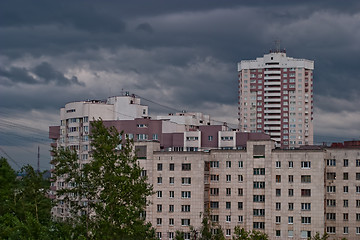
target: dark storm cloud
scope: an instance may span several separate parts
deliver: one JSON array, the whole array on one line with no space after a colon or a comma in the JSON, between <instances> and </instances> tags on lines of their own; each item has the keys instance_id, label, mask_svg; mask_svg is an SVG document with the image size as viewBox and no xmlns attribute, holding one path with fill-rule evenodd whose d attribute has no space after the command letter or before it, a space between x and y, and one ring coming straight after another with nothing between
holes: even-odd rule
<instances>
[{"instance_id":1,"label":"dark storm cloud","mask_svg":"<svg viewBox=\"0 0 360 240\"><path fill-rule=\"evenodd\" d=\"M143 23L139 24L136 28L137 31L142 31L147 33L151 33L150 34L154 32L154 31L152 27L149 23Z\"/></svg>"},{"instance_id":2,"label":"dark storm cloud","mask_svg":"<svg viewBox=\"0 0 360 240\"><path fill-rule=\"evenodd\" d=\"M78 79L75 75L70 78L66 78L63 73L60 72L54 69L49 63L45 62L44 62L34 68L33 72L45 82L47 83L51 82L55 82L57 85L62 86L76 84L76 85L85 86L85 84L81 82L80 83Z\"/></svg>"},{"instance_id":3,"label":"dark storm cloud","mask_svg":"<svg viewBox=\"0 0 360 240\"><path fill-rule=\"evenodd\" d=\"M360 71L358 65L360 61L360 1L345 1L332 0L322 1L254 0L158 1L89 1L7 0L0 2L0 83L2 91L0 95L0 107L3 112L11 110L23 112L37 110L47 116L58 113L58 109L68 102L92 98L102 99L110 95L118 95L124 89L180 110L210 112L216 116L236 119L237 91L237 62L257 58L268 52L276 39L281 39L281 46L287 49L287 56L315 60L314 85L314 101L318 122L315 131L325 135L333 128L340 128L344 115L349 126L357 126L353 119L360 115L357 104L360 100ZM168 111L152 105L150 111L155 113ZM326 124L322 124L327 119L332 119ZM333 131L337 135L342 133Z\"/></svg>"},{"instance_id":4,"label":"dark storm cloud","mask_svg":"<svg viewBox=\"0 0 360 240\"><path fill-rule=\"evenodd\" d=\"M52 82L59 86L66 86L73 85L86 86L82 81L81 83L75 75L70 78L65 77L64 74L54 69L48 62L43 62L30 70L26 69L27 68L12 67L8 70L0 68L0 84L4 85L9 86L19 83L28 84L48 84Z\"/></svg>"}]
</instances>

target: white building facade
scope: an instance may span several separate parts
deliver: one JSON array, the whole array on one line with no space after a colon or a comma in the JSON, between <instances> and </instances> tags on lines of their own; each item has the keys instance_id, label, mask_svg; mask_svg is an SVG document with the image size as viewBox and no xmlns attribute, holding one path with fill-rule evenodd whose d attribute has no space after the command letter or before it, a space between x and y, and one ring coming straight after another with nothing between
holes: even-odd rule
<instances>
[{"instance_id":1,"label":"white building facade","mask_svg":"<svg viewBox=\"0 0 360 240\"><path fill-rule=\"evenodd\" d=\"M313 78L314 62L306 59L298 59L287 57L285 51L275 51L254 60L244 60L238 63L239 83L238 111L239 127L241 131L250 132L263 132L267 133L276 141L277 145L286 148L293 148L302 145L313 145Z\"/></svg>"}]
</instances>

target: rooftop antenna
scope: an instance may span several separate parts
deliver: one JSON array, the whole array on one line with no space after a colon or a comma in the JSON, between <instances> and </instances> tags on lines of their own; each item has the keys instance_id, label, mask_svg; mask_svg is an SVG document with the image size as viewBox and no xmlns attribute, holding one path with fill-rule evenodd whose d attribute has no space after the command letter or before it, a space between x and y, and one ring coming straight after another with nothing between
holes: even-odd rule
<instances>
[{"instance_id":1,"label":"rooftop antenna","mask_svg":"<svg viewBox=\"0 0 360 240\"><path fill-rule=\"evenodd\" d=\"M280 45L281 41L279 40L275 40L275 48L277 49L275 49L278 54L280 51Z\"/></svg>"},{"instance_id":2,"label":"rooftop antenna","mask_svg":"<svg viewBox=\"0 0 360 240\"><path fill-rule=\"evenodd\" d=\"M37 161L37 170L39 174L40 171L40 147L38 144L38 148Z\"/></svg>"}]
</instances>

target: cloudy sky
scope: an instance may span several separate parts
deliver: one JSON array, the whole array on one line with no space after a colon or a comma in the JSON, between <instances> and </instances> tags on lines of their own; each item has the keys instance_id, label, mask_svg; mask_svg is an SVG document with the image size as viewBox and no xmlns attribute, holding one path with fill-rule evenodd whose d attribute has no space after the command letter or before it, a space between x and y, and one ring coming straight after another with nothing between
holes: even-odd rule
<instances>
[{"instance_id":1,"label":"cloudy sky","mask_svg":"<svg viewBox=\"0 0 360 240\"><path fill-rule=\"evenodd\" d=\"M178 1L97 1L1 0L0 5L0 155L12 159L12 163L36 165L37 157L37 146L40 146L41 169L49 168L49 162L47 131L48 125L59 125L59 108L71 101L89 99L104 99L111 95L119 95L123 89L152 101L143 103L150 106L150 114L167 113L171 110L151 102L162 103L174 109L204 112L219 120L237 125L237 62L260 57L274 47L274 40L281 39L281 48L286 48L288 56L315 60L314 87L315 122L315 142L360 139L360 1L304 1L255 1L226 0Z\"/></svg>"}]
</instances>

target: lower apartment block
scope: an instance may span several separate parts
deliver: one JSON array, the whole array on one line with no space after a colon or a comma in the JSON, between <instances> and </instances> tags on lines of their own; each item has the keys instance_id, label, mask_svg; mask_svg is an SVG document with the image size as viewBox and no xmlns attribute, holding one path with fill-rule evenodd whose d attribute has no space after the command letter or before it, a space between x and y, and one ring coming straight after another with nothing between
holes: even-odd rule
<instances>
[{"instance_id":1,"label":"lower apartment block","mask_svg":"<svg viewBox=\"0 0 360 240\"><path fill-rule=\"evenodd\" d=\"M248 230L255 229L267 233L270 239L305 239L318 233L322 234L327 231L331 239L345 238L350 239L360 238L360 147L354 148L322 148L287 150L276 149L272 140L253 140L247 142L247 146L242 150L214 150L198 152L178 152L160 151L159 143L153 142L135 142L136 148L141 149L140 164L144 167L144 171L153 185L155 194L149 199L152 203L147 209L147 220L151 222L156 229L157 237L163 239L173 239L177 229L185 232L185 238L190 238L190 226L194 227L192 232L200 232L203 217L208 216L215 228L220 225L226 237L230 239L234 231L235 226L240 226Z\"/></svg>"}]
</instances>

